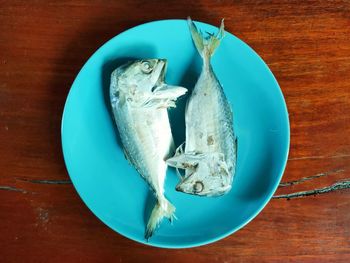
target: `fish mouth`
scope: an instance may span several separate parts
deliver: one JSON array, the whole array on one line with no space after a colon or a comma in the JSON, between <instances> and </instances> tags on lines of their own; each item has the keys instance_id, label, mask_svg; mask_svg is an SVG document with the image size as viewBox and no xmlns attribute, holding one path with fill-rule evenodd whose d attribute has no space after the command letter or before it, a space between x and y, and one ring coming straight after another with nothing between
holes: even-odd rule
<instances>
[{"instance_id":1,"label":"fish mouth","mask_svg":"<svg viewBox=\"0 0 350 263\"><path fill-rule=\"evenodd\" d=\"M154 67L152 78L154 82L154 84L152 87L151 92L155 92L163 88L164 88L166 69L167 71L167 60L165 59L157 59L157 62L155 68Z\"/></svg>"},{"instance_id":2,"label":"fish mouth","mask_svg":"<svg viewBox=\"0 0 350 263\"><path fill-rule=\"evenodd\" d=\"M185 191L182 187L182 182L180 182L180 183L176 185L175 190L179 192L185 192Z\"/></svg>"},{"instance_id":3,"label":"fish mouth","mask_svg":"<svg viewBox=\"0 0 350 263\"><path fill-rule=\"evenodd\" d=\"M180 182L177 186L176 184L175 190L179 192L181 192L187 194L198 196L201 196L206 194L199 193L201 192L197 193L192 191L186 190L186 189L182 187L182 183L184 182Z\"/></svg>"},{"instance_id":4,"label":"fish mouth","mask_svg":"<svg viewBox=\"0 0 350 263\"><path fill-rule=\"evenodd\" d=\"M181 192L187 193L187 192L183 186L183 184L187 182L191 177L194 174L192 173L190 174L185 177L183 177L181 181L176 185L175 190Z\"/></svg>"},{"instance_id":5,"label":"fish mouth","mask_svg":"<svg viewBox=\"0 0 350 263\"><path fill-rule=\"evenodd\" d=\"M182 190L179 184L177 186L176 184L175 190L177 191L181 191Z\"/></svg>"},{"instance_id":6,"label":"fish mouth","mask_svg":"<svg viewBox=\"0 0 350 263\"><path fill-rule=\"evenodd\" d=\"M183 192L184 190L182 187L183 182L188 178L184 178L186 179L182 180L176 185L175 190L179 192Z\"/></svg>"},{"instance_id":7,"label":"fish mouth","mask_svg":"<svg viewBox=\"0 0 350 263\"><path fill-rule=\"evenodd\" d=\"M157 66L157 67L156 71L160 70L159 71L158 79L155 86L159 86L163 83L164 83L166 71L167 69L167 64L168 64L166 59L159 59Z\"/></svg>"}]
</instances>

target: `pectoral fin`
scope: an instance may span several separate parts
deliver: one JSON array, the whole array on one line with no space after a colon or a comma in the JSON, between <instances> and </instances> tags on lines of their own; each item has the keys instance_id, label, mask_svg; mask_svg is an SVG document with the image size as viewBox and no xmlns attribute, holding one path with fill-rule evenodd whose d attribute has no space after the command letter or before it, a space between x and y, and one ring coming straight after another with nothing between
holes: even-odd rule
<instances>
[{"instance_id":1,"label":"pectoral fin","mask_svg":"<svg viewBox=\"0 0 350 263\"><path fill-rule=\"evenodd\" d=\"M142 107L166 108L176 107L175 102L177 98L183 95L187 92L187 89L182 87L163 84L155 89L155 90L152 94L142 105Z\"/></svg>"},{"instance_id":2,"label":"pectoral fin","mask_svg":"<svg viewBox=\"0 0 350 263\"><path fill-rule=\"evenodd\" d=\"M199 162L203 159L204 155L203 154L193 153L182 153L178 155L176 155L166 160L166 162L169 166L181 169L195 169Z\"/></svg>"}]
</instances>

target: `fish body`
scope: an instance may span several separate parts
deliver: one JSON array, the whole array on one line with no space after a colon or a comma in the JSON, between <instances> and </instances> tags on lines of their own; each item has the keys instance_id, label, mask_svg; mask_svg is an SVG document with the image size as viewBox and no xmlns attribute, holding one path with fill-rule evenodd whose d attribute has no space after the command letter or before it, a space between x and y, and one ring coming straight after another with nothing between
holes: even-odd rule
<instances>
[{"instance_id":1,"label":"fish body","mask_svg":"<svg viewBox=\"0 0 350 263\"><path fill-rule=\"evenodd\" d=\"M149 239L157 227L164 217L170 220L174 218L175 207L168 201L164 195L164 183L166 174L167 166L165 159L169 157L174 146L169 122L167 108L175 106L175 100L180 96L186 93L186 88L165 85L164 78L167 64L166 60L152 59L150 60L134 61L126 64L116 69L111 75L110 96L113 115L119 131L125 156L147 182L157 199L157 203L153 209L146 227L145 238Z\"/></svg>"},{"instance_id":2,"label":"fish body","mask_svg":"<svg viewBox=\"0 0 350 263\"><path fill-rule=\"evenodd\" d=\"M186 138L185 149L179 148L174 157L167 160L168 164L177 168L185 169L185 176L177 186L176 189L183 192L203 196L218 196L227 193L231 188L233 178L235 173L237 144L236 137L233 130L233 117L230 105L218 80L214 72L210 63L210 58L219 44L224 35L224 28L223 21L217 36L211 35L207 38L203 38L202 34L199 32L193 22L189 19L189 24L192 38L197 49L203 60L203 65L201 73L187 104L185 116L186 126Z\"/></svg>"}]
</instances>

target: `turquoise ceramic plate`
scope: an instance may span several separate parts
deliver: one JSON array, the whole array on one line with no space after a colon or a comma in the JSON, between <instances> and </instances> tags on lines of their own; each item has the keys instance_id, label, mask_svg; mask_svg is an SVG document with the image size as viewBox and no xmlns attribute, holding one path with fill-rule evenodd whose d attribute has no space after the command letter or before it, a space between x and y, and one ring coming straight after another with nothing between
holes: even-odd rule
<instances>
[{"instance_id":1,"label":"turquoise ceramic plate","mask_svg":"<svg viewBox=\"0 0 350 263\"><path fill-rule=\"evenodd\" d=\"M259 213L271 198L279 183L285 167L289 148L289 125L287 109L282 93L272 73L262 59L246 44L228 32L212 60L213 68L222 84L234 111L234 127L238 137L238 166L232 190L225 196L214 198L197 197L176 192L175 187L178 181L175 171L169 168L166 181L166 195L176 207L177 220L172 225L165 220L156 233L147 243L144 239L145 224L154 201L146 184L125 159L109 109L108 91L110 74L115 67L130 59L137 58L168 58L168 68L166 79L168 83L193 88L200 71L201 62L194 48L187 25L186 20L165 20L144 24L131 29L113 38L96 51L86 63L74 81L66 102L62 122L62 141L64 157L69 174L77 191L90 210L109 227L128 238L153 246L173 248L193 247L210 243L225 237L243 227ZM184 106L187 98L183 98L176 109L170 112L176 145L184 142ZM217 28L203 23L197 23L203 31L216 32Z\"/></svg>"}]
</instances>

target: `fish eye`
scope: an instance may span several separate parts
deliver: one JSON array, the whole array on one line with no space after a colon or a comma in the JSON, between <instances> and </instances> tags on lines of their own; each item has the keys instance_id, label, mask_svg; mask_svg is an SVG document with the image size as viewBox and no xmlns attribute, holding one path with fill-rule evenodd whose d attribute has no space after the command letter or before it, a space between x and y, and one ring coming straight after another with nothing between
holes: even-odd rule
<instances>
[{"instance_id":1,"label":"fish eye","mask_svg":"<svg viewBox=\"0 0 350 263\"><path fill-rule=\"evenodd\" d=\"M153 70L152 65L151 66L150 62L146 61L143 61L141 65L141 69L143 72L148 74L149 73Z\"/></svg>"},{"instance_id":2,"label":"fish eye","mask_svg":"<svg viewBox=\"0 0 350 263\"><path fill-rule=\"evenodd\" d=\"M196 181L198 182L195 182L193 186L193 190L195 193L199 193L203 191L204 187L203 183L200 181Z\"/></svg>"}]
</instances>

